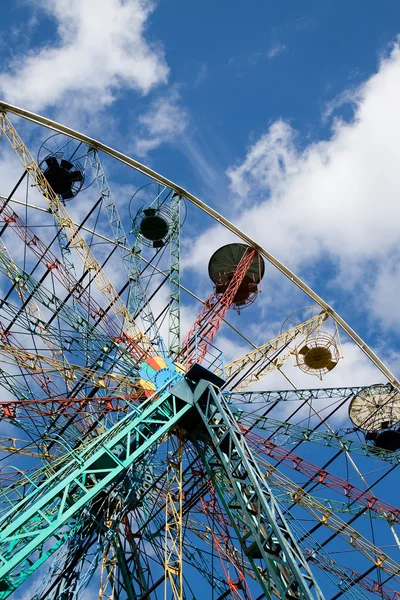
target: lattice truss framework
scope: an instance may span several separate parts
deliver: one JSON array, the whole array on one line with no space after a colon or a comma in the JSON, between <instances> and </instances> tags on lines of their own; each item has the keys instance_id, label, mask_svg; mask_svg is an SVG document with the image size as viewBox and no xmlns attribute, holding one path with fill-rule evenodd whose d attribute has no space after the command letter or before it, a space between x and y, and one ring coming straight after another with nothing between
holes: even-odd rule
<instances>
[{"instance_id":1,"label":"lattice truss framework","mask_svg":"<svg viewBox=\"0 0 400 600\"><path fill-rule=\"evenodd\" d=\"M398 563L400 510L396 507L394 487L400 455L374 446L346 419L340 429L331 426L361 391L396 411L397 381L382 386L266 391L269 373L282 369L287 360L331 319L329 310L321 310L226 365L215 345L221 328L229 329L231 310L258 249L247 248L223 292L214 291L198 307L198 316L181 344L181 301L186 291L180 271L185 190L161 187L170 232L150 245L140 232L130 234L126 206L117 203L106 178L102 152L89 140L81 141L89 187L67 203L54 191L5 112L1 113L1 131L21 162L21 178L0 201L0 269L2 288L0 307L0 418L3 428L0 438L1 478L0 513L0 600L18 596L35 586L34 599L79 599L86 593L99 600L143 600L147 598L283 598L304 599L369 598L400 599L400 568ZM149 180L144 168L136 173L138 187Z\"/></svg>"}]
</instances>

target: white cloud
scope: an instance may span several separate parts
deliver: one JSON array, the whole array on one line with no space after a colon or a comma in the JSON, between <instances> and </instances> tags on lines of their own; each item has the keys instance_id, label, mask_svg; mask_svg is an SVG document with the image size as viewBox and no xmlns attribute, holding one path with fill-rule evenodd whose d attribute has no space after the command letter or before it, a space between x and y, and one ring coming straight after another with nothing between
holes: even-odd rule
<instances>
[{"instance_id":1,"label":"white cloud","mask_svg":"<svg viewBox=\"0 0 400 600\"><path fill-rule=\"evenodd\" d=\"M311 246L318 242L323 249L346 260L381 258L398 245L398 230L400 181L398 177L398 142L400 131L400 119L394 98L400 90L400 53L397 46L390 59L383 63L379 72L362 87L354 120L350 123L336 121L330 140L312 144L302 151L297 150L295 133L289 124L279 121L250 148L245 160L241 165L228 171L233 190L239 197L252 196L258 199L262 194L269 199L256 209L270 232L278 223L281 242L274 238L274 244L282 251L288 237L282 234L303 230L299 237L299 243L313 240ZM314 253L305 242L299 249L301 260Z\"/></svg>"},{"instance_id":2,"label":"white cloud","mask_svg":"<svg viewBox=\"0 0 400 600\"><path fill-rule=\"evenodd\" d=\"M262 197L273 187L277 187L282 180L282 176L288 172L290 165L296 157L295 155L294 132L289 124L279 120L271 126L268 132L259 139L250 149L245 159L241 165L228 169L227 173L231 183L231 188L238 197L243 198L258 189Z\"/></svg>"},{"instance_id":3,"label":"white cloud","mask_svg":"<svg viewBox=\"0 0 400 600\"><path fill-rule=\"evenodd\" d=\"M45 11L55 21L57 29L57 41L32 51L26 56L18 56L8 70L0 74L0 90L5 100L33 110L39 110L57 104L69 93L80 95L84 98L91 97L92 108L110 104L113 100L115 91L122 86L143 93L149 92L155 85L166 82L168 71L161 49L145 39L145 24L154 7L151 0L68 0L39 0L34 7Z\"/></svg>"},{"instance_id":4,"label":"white cloud","mask_svg":"<svg viewBox=\"0 0 400 600\"><path fill-rule=\"evenodd\" d=\"M349 87L340 93L326 104L324 108L323 115L324 122L338 109L346 105L350 105L353 109L357 110L357 104L363 99L360 95L362 88L354 87Z\"/></svg>"},{"instance_id":5,"label":"white cloud","mask_svg":"<svg viewBox=\"0 0 400 600\"><path fill-rule=\"evenodd\" d=\"M270 48L267 55L269 59L275 58L277 56L281 54L287 50L287 46L286 45L281 43L276 44Z\"/></svg>"},{"instance_id":6,"label":"white cloud","mask_svg":"<svg viewBox=\"0 0 400 600\"><path fill-rule=\"evenodd\" d=\"M158 98L152 102L147 112L141 115L138 120L141 130L135 141L135 151L141 157L145 156L151 151L155 149L163 143L167 143L175 141L184 131L187 126L188 120L186 110L179 103L179 94L175 89L171 88L168 94Z\"/></svg>"},{"instance_id":7,"label":"white cloud","mask_svg":"<svg viewBox=\"0 0 400 600\"><path fill-rule=\"evenodd\" d=\"M373 300L370 303L370 309L374 315L384 321L386 326L394 328L395 330L399 328L400 318L400 261L398 256L385 260L379 269L370 293Z\"/></svg>"},{"instance_id":8,"label":"white cloud","mask_svg":"<svg viewBox=\"0 0 400 600\"><path fill-rule=\"evenodd\" d=\"M269 251L295 270L307 268L309 273L315 274L323 258L330 257L338 267L339 274L337 283L358 293L358 306L368 310L386 326L394 326L400 331L398 307L399 252L400 193L399 162L400 119L397 102L400 91L400 48L395 44L389 57L381 61L378 72L354 92L355 113L352 122L334 121L330 139L312 143L302 149L298 143L297 134L289 124L281 120L274 123L249 149L242 163L230 168L227 172L236 204L230 216L236 212L235 223ZM193 249L189 266L196 267L193 261L201 260L201 249L213 245L217 236L215 227L199 238Z\"/></svg>"},{"instance_id":9,"label":"white cloud","mask_svg":"<svg viewBox=\"0 0 400 600\"><path fill-rule=\"evenodd\" d=\"M206 63L202 62L200 62L198 66L197 74L196 75L193 83L193 87L196 88L200 87L207 79L208 77L208 67Z\"/></svg>"}]
</instances>

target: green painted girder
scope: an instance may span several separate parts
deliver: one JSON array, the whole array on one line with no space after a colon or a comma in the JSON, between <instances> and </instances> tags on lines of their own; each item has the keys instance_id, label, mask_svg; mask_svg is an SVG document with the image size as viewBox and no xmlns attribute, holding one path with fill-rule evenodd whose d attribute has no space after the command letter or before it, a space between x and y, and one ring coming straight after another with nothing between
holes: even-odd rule
<instances>
[{"instance_id":1,"label":"green painted girder","mask_svg":"<svg viewBox=\"0 0 400 600\"><path fill-rule=\"evenodd\" d=\"M114 240L119 249L125 273L129 282L129 291L126 305L129 312L133 315L140 314L145 325L146 335L152 343L163 346L160 334L149 303L147 299L146 291L140 279L141 269L141 254L140 249L135 247L135 252L131 248L116 206L99 157L98 151L94 148L89 148L88 157L92 169L93 175L101 194L108 218L113 234Z\"/></svg>"},{"instance_id":2,"label":"green painted girder","mask_svg":"<svg viewBox=\"0 0 400 600\"><path fill-rule=\"evenodd\" d=\"M118 587L118 593L117 598L122 597L122 589L125 592L127 600L136 600L138 596L135 592L132 580L132 574L127 566L126 557L126 553L123 549L121 541L123 534L119 533L118 537L114 538L113 543L115 548L118 570L121 576L116 582L116 587ZM141 584L145 585L143 574L143 567L141 566L139 553L137 552L135 568L136 572L135 575L139 576Z\"/></svg>"},{"instance_id":3,"label":"green painted girder","mask_svg":"<svg viewBox=\"0 0 400 600\"><path fill-rule=\"evenodd\" d=\"M71 521L78 517L81 510L88 506L97 495L111 484L116 485L127 469L164 436L193 407L189 399L183 400L176 396L174 390L165 389L156 400L150 401L144 406L133 410L112 428L97 438L80 452L71 452L71 460L63 467L4 515L0 522L0 600L4 600L36 570L53 551L54 545L59 545L59 541L54 542L54 536L62 537L72 528ZM181 376L177 375L173 381L177 383Z\"/></svg>"},{"instance_id":4,"label":"green painted girder","mask_svg":"<svg viewBox=\"0 0 400 600\"><path fill-rule=\"evenodd\" d=\"M228 489L218 481L206 453L193 433L193 441L212 481L219 497L225 509L266 597L271 599L274 595L284 599L295 592L300 600L322 600L324 597L314 576L286 521L270 487L258 466L243 434L222 394L208 382L201 381L195 390L194 398L205 428L205 439L210 438L216 456L230 484ZM262 574L255 561L255 557L260 558L265 566Z\"/></svg>"},{"instance_id":5,"label":"green painted girder","mask_svg":"<svg viewBox=\"0 0 400 600\"><path fill-rule=\"evenodd\" d=\"M282 437L281 445L292 444L300 442L310 442L338 449L373 458L379 459L392 464L400 464L400 452L391 452L353 440L347 438L339 432L331 432L315 430L302 427L298 425L289 423L266 417L262 417L250 414L243 411L237 420L243 426L255 427L264 431L267 431L274 435L274 439Z\"/></svg>"},{"instance_id":6,"label":"green painted girder","mask_svg":"<svg viewBox=\"0 0 400 600\"><path fill-rule=\"evenodd\" d=\"M173 359L180 352L180 230L181 224L180 211L180 207L182 199L178 194L173 193L171 198L170 207L171 212L170 235L170 265L169 288L169 331L168 346L169 356Z\"/></svg>"},{"instance_id":7,"label":"green painted girder","mask_svg":"<svg viewBox=\"0 0 400 600\"><path fill-rule=\"evenodd\" d=\"M344 399L356 395L362 391L365 395L387 394L393 392L392 386L389 384L385 385L360 386L350 387L344 387L305 389L276 390L270 391L248 391L238 392L224 391L223 394L227 401L231 403L268 403L294 401L308 401L320 399Z\"/></svg>"},{"instance_id":8,"label":"green painted girder","mask_svg":"<svg viewBox=\"0 0 400 600\"><path fill-rule=\"evenodd\" d=\"M68 542L63 549L63 555L53 562L45 581L37 595L41 598L57 600L63 594L71 594L72 587L81 592L89 583L91 578L101 563L103 552L115 551L117 560L117 572L113 573L115 594L115 598L126 598L126 600L135 600L141 596L147 588L143 573L147 572L147 568L140 565L140 561L146 556L139 551L132 553L131 544L136 545L134 538L128 539L124 534L124 527L120 527L125 516L139 505L133 504L126 495L127 487L132 501L132 490L140 485L145 471L154 452L150 452L135 463L135 471L129 470L129 483L124 486L124 503L119 503L119 490L113 490L109 496L116 503L112 514L106 514L100 508L96 498L85 510L83 515L74 531L68 536ZM134 564L128 565L128 555L134 556ZM146 503L140 505L140 513L146 512ZM90 547L96 547L90 558L88 556ZM138 582L141 591L136 595L135 586ZM102 495L100 502L106 500ZM77 599L81 594L76 594Z\"/></svg>"}]
</instances>

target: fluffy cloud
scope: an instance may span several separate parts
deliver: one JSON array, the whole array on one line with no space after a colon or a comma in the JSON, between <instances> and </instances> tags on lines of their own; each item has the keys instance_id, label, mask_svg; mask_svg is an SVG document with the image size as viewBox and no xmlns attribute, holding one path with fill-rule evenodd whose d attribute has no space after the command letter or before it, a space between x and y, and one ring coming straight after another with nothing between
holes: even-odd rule
<instances>
[{"instance_id":1,"label":"fluffy cloud","mask_svg":"<svg viewBox=\"0 0 400 600\"><path fill-rule=\"evenodd\" d=\"M300 145L297 134L289 124L281 120L274 123L249 149L243 161L228 170L232 194L236 202L235 223L291 268L315 273L322 260L328 256L338 268L338 282L349 290L357 291L359 302L386 326L395 326L400 330L398 306L399 245L400 195L399 160L400 118L396 99L400 92L400 49L397 43L388 57L382 60L378 72L353 93L351 99L355 107L353 119L349 123L339 119L333 121L331 134L328 140L314 142L305 147ZM200 254L199 250L213 243L216 236L214 230L201 237L192 254L192 263Z\"/></svg>"},{"instance_id":2,"label":"fluffy cloud","mask_svg":"<svg viewBox=\"0 0 400 600\"><path fill-rule=\"evenodd\" d=\"M5 100L37 111L60 102L68 92L78 93L85 97L91 95L92 105L103 106L110 104L116 89L123 87L147 94L155 85L166 82L168 71L161 49L145 39L145 24L154 6L150 0L48 0L40 0L34 6L47 12L57 26L57 40L32 51L26 56L18 56L8 71L0 73L0 90Z\"/></svg>"}]
</instances>

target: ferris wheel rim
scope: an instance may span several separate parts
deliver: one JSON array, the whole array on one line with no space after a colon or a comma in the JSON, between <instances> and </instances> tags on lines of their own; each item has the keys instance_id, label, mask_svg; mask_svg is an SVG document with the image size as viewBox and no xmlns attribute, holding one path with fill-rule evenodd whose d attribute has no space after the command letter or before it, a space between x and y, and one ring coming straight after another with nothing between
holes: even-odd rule
<instances>
[{"instance_id":1,"label":"ferris wheel rim","mask_svg":"<svg viewBox=\"0 0 400 600\"><path fill-rule=\"evenodd\" d=\"M95 139L69 127L43 116L0 100L0 112L11 113L40 125L47 127L59 133L63 133L109 155L111 157L150 177L155 181L170 188L180 196L185 198L252 247L271 264L297 286L324 310L347 334L372 362L387 378L390 384L400 391L400 382L385 364L368 345L336 311L329 305L310 287L292 271L249 236L216 210L210 207L196 196L167 178L133 158Z\"/></svg>"},{"instance_id":2,"label":"ferris wheel rim","mask_svg":"<svg viewBox=\"0 0 400 600\"><path fill-rule=\"evenodd\" d=\"M346 453L347 456L347 451L344 446L344 445L341 444L341 451L345 451ZM226 227L228 226L224 223L221 223L221 221L219 218L219 222L225 226ZM101 371L103 368L103 367L99 367ZM185 197L189 194L185 193ZM333 535L335 536L338 534L336 533ZM3 116L4 119L7 119L5 118L7 117ZM356 465L352 465L355 467L356 469ZM233 226L231 227L235 227L231 224L229 224ZM317 413L315 414L318 416L319 416ZM213 209L209 209L210 211ZM48 211L46 212L50 212L52 211ZM222 215L221 218L222 219L223 219ZM329 311L325 311L326 313ZM199 208L202 209L202 207ZM311 480L312 479L308 480L311 481ZM285 512L286 514L286 509ZM1 111L1 107L0 109ZM207 208L209 208L208 206ZM211 216L213 216L212 214ZM334 433L333 431L332 433ZM352 583L351 585L353 585ZM0 106L1 106L1 105L0 104ZM101 148L100 147L100 149L101 149ZM133 160L133 159L132 158L132 160ZM190 198L189 197L189 199L190 199ZM199 202L200 202L200 201L199 200ZM193 202L192 201L192 203L193 203ZM204 210L204 209L203 208L203 210ZM214 212L215 212L215 211L214 210ZM215 217L214 216L214 218L215 218ZM228 221L228 223L229 223L229 222ZM114 243L115 243L115 242L114 241ZM255 245L255 244L254 243L254 245ZM265 250L265 252L266 252L266 251ZM315 413L315 410L314 411ZM321 418L321 417L320 416L320 418ZM301 421L300 420L300 422L301 422ZM358 469L357 470L358 472ZM360 474L360 476L361 476L361 475ZM307 549L306 548L306 550L307 550ZM317 564L317 566L318 566L318 565ZM350 585L350 584L349 583L349 585ZM347 589L347 588L346 587L346 589Z\"/></svg>"}]
</instances>

